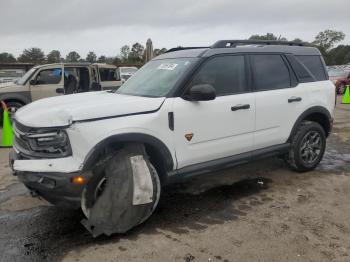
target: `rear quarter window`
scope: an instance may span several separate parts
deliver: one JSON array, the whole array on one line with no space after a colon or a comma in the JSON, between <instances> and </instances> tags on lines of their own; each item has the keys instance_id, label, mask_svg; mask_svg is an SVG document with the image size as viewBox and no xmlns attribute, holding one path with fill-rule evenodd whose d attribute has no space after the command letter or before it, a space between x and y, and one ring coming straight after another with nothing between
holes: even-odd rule
<instances>
[{"instance_id":1,"label":"rear quarter window","mask_svg":"<svg viewBox=\"0 0 350 262\"><path fill-rule=\"evenodd\" d=\"M322 61L320 56L296 56L297 59L306 66L306 67L313 75L317 81L327 80L327 78Z\"/></svg>"}]
</instances>

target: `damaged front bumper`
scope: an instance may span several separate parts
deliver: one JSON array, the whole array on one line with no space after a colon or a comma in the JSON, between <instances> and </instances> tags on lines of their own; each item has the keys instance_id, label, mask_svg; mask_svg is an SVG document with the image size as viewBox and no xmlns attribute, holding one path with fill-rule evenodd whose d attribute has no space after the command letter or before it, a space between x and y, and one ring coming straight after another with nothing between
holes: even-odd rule
<instances>
[{"instance_id":1,"label":"damaged front bumper","mask_svg":"<svg viewBox=\"0 0 350 262\"><path fill-rule=\"evenodd\" d=\"M74 171L67 169L67 163L70 160L66 160L66 165L59 159L51 159L46 162L43 160L25 160L21 159L21 155L13 150L10 152L9 159L10 165L13 171L13 175L17 176L20 181L31 191L33 196L39 196L45 199L52 204L65 208L76 209L80 208L82 191L84 187L84 184L76 184L72 182L74 177L83 175L78 171ZM54 167L60 164L62 164L63 173ZM37 163L35 171L33 167L33 163ZM32 165L31 169L28 167ZM44 168L45 165L48 168Z\"/></svg>"}]
</instances>

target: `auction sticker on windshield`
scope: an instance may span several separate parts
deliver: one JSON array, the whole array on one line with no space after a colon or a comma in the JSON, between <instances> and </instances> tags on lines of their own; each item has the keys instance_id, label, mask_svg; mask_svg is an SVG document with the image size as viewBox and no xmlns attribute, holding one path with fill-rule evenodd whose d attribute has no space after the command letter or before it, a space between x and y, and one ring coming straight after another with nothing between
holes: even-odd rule
<instances>
[{"instance_id":1,"label":"auction sticker on windshield","mask_svg":"<svg viewBox=\"0 0 350 262\"><path fill-rule=\"evenodd\" d=\"M174 70L178 65L179 64L171 63L162 63L164 64L160 64L157 68L159 70Z\"/></svg>"}]
</instances>

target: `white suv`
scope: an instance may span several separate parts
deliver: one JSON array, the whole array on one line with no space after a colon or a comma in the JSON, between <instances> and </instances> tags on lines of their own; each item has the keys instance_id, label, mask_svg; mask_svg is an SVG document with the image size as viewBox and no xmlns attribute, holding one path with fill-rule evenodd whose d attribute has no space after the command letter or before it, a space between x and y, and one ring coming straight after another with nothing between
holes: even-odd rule
<instances>
[{"instance_id":1,"label":"white suv","mask_svg":"<svg viewBox=\"0 0 350 262\"><path fill-rule=\"evenodd\" d=\"M142 222L152 213L158 202L162 186L187 177L243 163L266 156L282 155L293 169L300 172L314 169L322 159L326 144L326 138L331 132L335 102L335 87L329 80L322 56L316 48L303 46L298 43L270 41L224 40L206 48L177 48L157 57L145 65L117 91L102 91L48 98L36 101L22 108L16 113L14 122L15 134L14 149L9 158L15 174L35 195L39 195L57 205L74 208L82 207L87 218L83 223L94 235L124 232Z\"/></svg>"}]
</instances>

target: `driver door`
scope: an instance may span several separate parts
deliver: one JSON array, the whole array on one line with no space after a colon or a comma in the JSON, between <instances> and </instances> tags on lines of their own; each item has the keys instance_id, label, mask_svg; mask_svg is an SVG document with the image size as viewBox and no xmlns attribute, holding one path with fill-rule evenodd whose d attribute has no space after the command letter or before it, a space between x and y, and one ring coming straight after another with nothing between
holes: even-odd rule
<instances>
[{"instance_id":1,"label":"driver door","mask_svg":"<svg viewBox=\"0 0 350 262\"><path fill-rule=\"evenodd\" d=\"M63 66L59 65L54 66L48 66L40 69L30 81L30 87L29 85L31 96L33 101L43 98L61 95L64 93L64 85L63 70Z\"/></svg>"},{"instance_id":2,"label":"driver door","mask_svg":"<svg viewBox=\"0 0 350 262\"><path fill-rule=\"evenodd\" d=\"M227 157L251 151L253 147L253 136L255 116L255 95L249 91L248 82L248 78L246 74L246 59L244 55L227 55L212 58L203 64L192 80L188 88L197 85L208 84L214 87L217 96L214 100L208 101L189 101L179 97L175 98L173 106L174 114L174 140L178 165L177 168L180 168L209 161Z\"/></svg>"}]
</instances>

